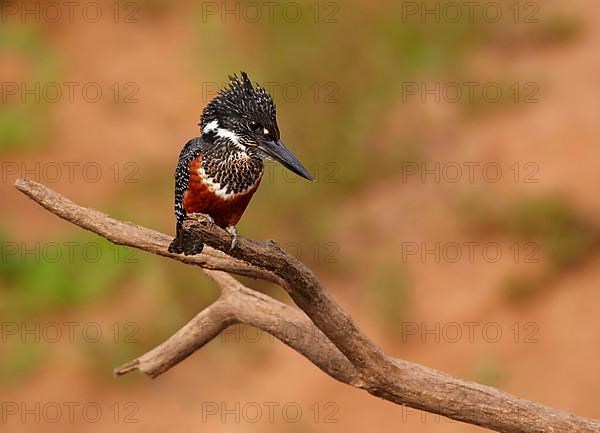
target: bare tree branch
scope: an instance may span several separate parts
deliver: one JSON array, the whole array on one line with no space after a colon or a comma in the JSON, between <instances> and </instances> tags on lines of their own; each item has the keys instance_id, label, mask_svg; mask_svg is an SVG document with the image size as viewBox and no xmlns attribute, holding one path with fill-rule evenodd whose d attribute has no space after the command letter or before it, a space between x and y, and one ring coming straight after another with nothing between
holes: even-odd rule
<instances>
[{"instance_id":1,"label":"bare tree branch","mask_svg":"<svg viewBox=\"0 0 600 433\"><path fill-rule=\"evenodd\" d=\"M77 205L65 197L33 181L19 179L14 183L18 189L52 213L72 223L97 234L116 244L137 248L155 254L168 257L187 264L195 265L208 269L215 269L281 284L281 280L273 274L240 261L210 247L206 248L201 255L187 256L168 252L168 246L172 239L170 236L129 222L116 220L97 210Z\"/></svg>"},{"instance_id":2,"label":"bare tree branch","mask_svg":"<svg viewBox=\"0 0 600 433\"><path fill-rule=\"evenodd\" d=\"M115 370L115 375L122 375L132 370L137 369L151 377L155 377L166 371L200 348L218 335L221 331L234 324L248 324L271 334L307 358L326 373L338 380L349 384L357 379L357 372L347 359L312 322L304 313L264 294L249 289L227 274L220 271L204 271L217 282L223 291L220 298L204 310L165 342L141 357Z\"/></svg>"},{"instance_id":3,"label":"bare tree branch","mask_svg":"<svg viewBox=\"0 0 600 433\"><path fill-rule=\"evenodd\" d=\"M502 432L600 432L600 421L580 417L512 396L494 388L462 380L420 365L389 357L365 335L339 306L306 266L283 251L272 241L261 243L240 237L236 248L229 252L230 238L228 233L202 219L184 221L187 242L201 242L209 246L201 255L188 257L167 253L167 247L171 237L127 222L115 220L98 211L81 207L41 185L31 181L17 180L16 187L57 216L98 234L115 243L133 247L211 270L218 270L258 278L277 283L285 290L306 315L269 297L250 290L221 272L208 272L223 289L222 296L164 343L145 355L116 370L117 375L136 369L155 377L187 357L232 324L247 323L269 332L309 359L332 377L390 401ZM282 324L297 323L305 332L292 338L282 332ZM310 335L320 335L315 343Z\"/></svg>"}]
</instances>

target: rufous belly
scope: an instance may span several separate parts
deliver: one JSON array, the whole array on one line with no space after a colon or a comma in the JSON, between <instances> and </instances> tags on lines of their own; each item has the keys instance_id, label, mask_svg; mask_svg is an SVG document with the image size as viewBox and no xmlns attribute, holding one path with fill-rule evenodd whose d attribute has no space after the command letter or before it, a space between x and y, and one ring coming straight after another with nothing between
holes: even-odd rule
<instances>
[{"instance_id":1,"label":"rufous belly","mask_svg":"<svg viewBox=\"0 0 600 433\"><path fill-rule=\"evenodd\" d=\"M224 228L230 226L236 225L239 221L260 183L260 177L253 186L249 188L244 192L223 197L215 192L213 188L203 181L199 173L201 162L200 158L193 160L190 164L190 175L188 187L183 197L183 206L187 214L194 213L200 213L207 214L212 217L216 225Z\"/></svg>"}]
</instances>

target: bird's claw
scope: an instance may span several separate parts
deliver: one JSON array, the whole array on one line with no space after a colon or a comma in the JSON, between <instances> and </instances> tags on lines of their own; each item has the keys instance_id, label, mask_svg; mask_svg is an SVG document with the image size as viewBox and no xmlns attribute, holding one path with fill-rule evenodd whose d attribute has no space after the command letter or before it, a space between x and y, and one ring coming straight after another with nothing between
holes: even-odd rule
<instances>
[{"instance_id":1,"label":"bird's claw","mask_svg":"<svg viewBox=\"0 0 600 433\"><path fill-rule=\"evenodd\" d=\"M182 239L176 236L171 243L168 248L168 252L175 254L183 254L187 256L195 255L199 254L203 251L204 245L201 243L187 243Z\"/></svg>"},{"instance_id":2,"label":"bird's claw","mask_svg":"<svg viewBox=\"0 0 600 433\"><path fill-rule=\"evenodd\" d=\"M168 252L175 254L179 254L183 252L183 250L181 246L180 241L178 237L175 237L170 244L168 248Z\"/></svg>"},{"instance_id":3,"label":"bird's claw","mask_svg":"<svg viewBox=\"0 0 600 433\"><path fill-rule=\"evenodd\" d=\"M202 253L204 246L204 244L200 243L195 243L190 245L183 248L183 254L187 256L191 256L196 255Z\"/></svg>"},{"instance_id":4,"label":"bird's claw","mask_svg":"<svg viewBox=\"0 0 600 433\"><path fill-rule=\"evenodd\" d=\"M238 239L238 235L235 226L230 226L225 229L229 232L232 237L231 243L230 246L229 251L231 251L236 247Z\"/></svg>"}]
</instances>

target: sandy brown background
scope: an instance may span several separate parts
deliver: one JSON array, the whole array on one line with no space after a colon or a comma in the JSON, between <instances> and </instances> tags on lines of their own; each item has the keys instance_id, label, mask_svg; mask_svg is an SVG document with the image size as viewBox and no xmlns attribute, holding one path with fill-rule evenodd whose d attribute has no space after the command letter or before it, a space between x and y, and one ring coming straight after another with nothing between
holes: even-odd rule
<instances>
[{"instance_id":1,"label":"sandy brown background","mask_svg":"<svg viewBox=\"0 0 600 433\"><path fill-rule=\"evenodd\" d=\"M188 2L172 5L155 0L125 3L96 2L84 13L85 2L53 23L54 12L35 2L4 2L0 38L0 79L3 91L0 112L0 235L3 247L0 268L0 430L7 432L413 432L473 432L481 429L395 406L333 381L291 350L250 328L236 328L154 382L139 376L112 379L111 369L159 343L218 295L214 285L192 268L138 252L115 248L43 211L11 188L20 175L46 184L76 201L172 234L172 174L181 145L199 132L196 125L204 105L230 73L245 69L255 81L272 84L283 139L318 178L313 184L297 180L277 166L269 166L265 180L237 229L242 235L260 239L274 238L312 267L363 329L394 355L588 417L600 417L599 217L600 145L600 4L596 1L519 3L517 20L513 2L494 3L504 14L497 23L479 13L453 22L443 3L428 1L428 7L440 10L440 17L407 14L406 2L295 2L300 18L278 5L271 20L265 3ZM494 103L480 91L454 99L451 83L502 88L503 96ZM250 281L251 286L286 300L277 288ZM103 92L95 103L90 96L97 87ZM75 83L71 101L65 83ZM22 16L26 7L40 12ZM255 21L254 4L263 12ZM93 23L95 9L103 15Z\"/></svg>"}]
</instances>

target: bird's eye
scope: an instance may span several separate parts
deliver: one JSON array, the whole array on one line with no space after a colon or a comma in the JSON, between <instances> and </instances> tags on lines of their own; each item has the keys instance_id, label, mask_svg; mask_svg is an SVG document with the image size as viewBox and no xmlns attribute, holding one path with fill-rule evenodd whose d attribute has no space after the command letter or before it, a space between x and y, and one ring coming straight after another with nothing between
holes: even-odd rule
<instances>
[{"instance_id":1,"label":"bird's eye","mask_svg":"<svg viewBox=\"0 0 600 433\"><path fill-rule=\"evenodd\" d=\"M250 128L252 131L256 131L260 129L262 127L260 123L255 121L251 121L249 124Z\"/></svg>"}]
</instances>

